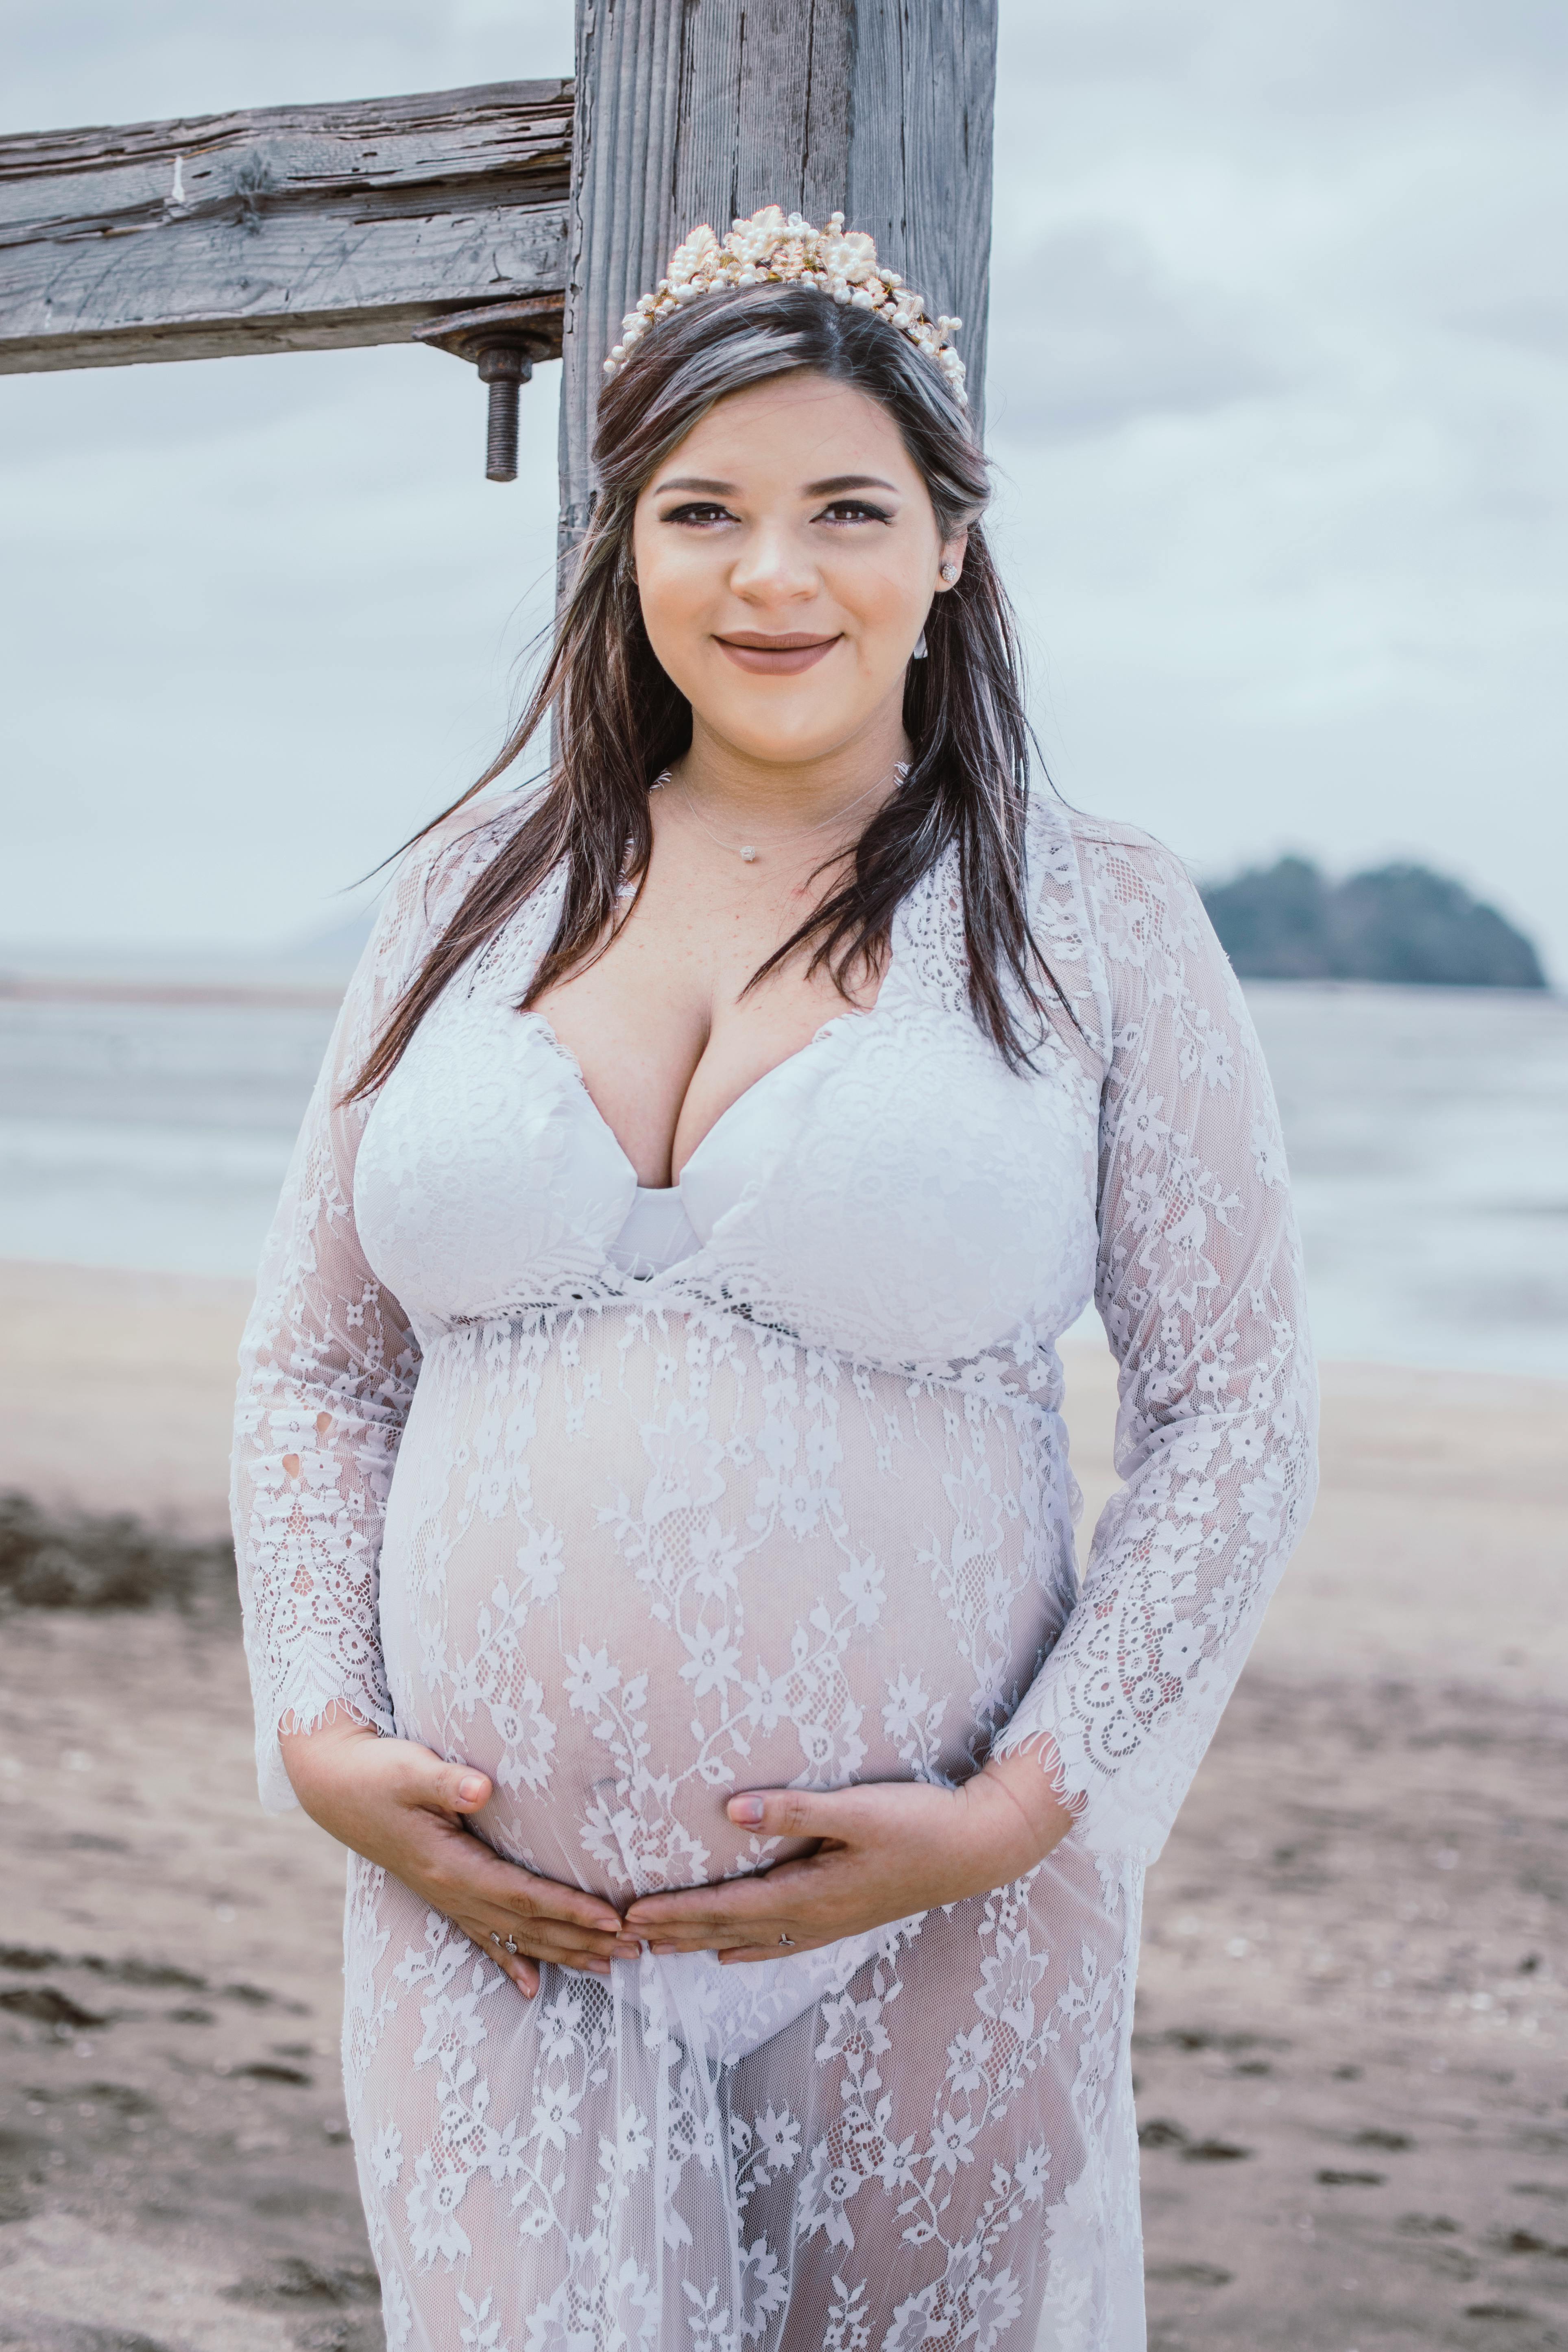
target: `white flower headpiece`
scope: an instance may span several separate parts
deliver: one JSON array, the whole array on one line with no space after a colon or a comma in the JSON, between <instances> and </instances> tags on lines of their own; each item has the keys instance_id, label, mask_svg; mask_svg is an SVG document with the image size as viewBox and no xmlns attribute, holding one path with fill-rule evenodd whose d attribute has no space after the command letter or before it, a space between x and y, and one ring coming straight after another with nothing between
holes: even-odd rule
<instances>
[{"instance_id":1,"label":"white flower headpiece","mask_svg":"<svg viewBox=\"0 0 1568 2352\"><path fill-rule=\"evenodd\" d=\"M622 322L622 337L605 363L605 375L614 377L642 337L661 319L712 290L772 282L794 282L817 289L832 299L874 313L905 334L936 362L959 404L966 404L964 366L950 339L963 322L954 316L928 317L922 297L904 285L898 272L879 267L874 239L865 232L845 232L843 213L834 213L822 229L773 205L735 223L722 241L707 224L698 226L672 254L666 276L652 293L645 293Z\"/></svg>"}]
</instances>

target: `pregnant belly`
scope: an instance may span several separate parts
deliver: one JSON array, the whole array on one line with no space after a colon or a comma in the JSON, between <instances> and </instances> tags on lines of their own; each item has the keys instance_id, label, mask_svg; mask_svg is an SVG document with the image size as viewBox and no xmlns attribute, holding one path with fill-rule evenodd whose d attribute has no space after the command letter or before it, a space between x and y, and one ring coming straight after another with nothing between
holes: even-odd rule
<instances>
[{"instance_id":1,"label":"pregnant belly","mask_svg":"<svg viewBox=\"0 0 1568 2352\"><path fill-rule=\"evenodd\" d=\"M1071 1540L1054 1422L1031 1408L851 1370L739 1323L616 1309L541 1330L498 1323L447 1334L426 1355L393 1483L382 1561L381 1626L399 1731L490 1774L497 1792L479 1824L498 1850L543 1874L626 1902L634 1893L708 1881L778 1859L786 1849L733 1827L723 1807L736 1789L966 1775L1021 1696L1071 1601Z\"/></svg>"}]
</instances>

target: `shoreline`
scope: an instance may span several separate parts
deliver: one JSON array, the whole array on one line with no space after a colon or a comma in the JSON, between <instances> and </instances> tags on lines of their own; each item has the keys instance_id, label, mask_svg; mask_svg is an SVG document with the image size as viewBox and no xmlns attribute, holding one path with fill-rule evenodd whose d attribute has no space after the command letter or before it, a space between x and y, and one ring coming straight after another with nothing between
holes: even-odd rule
<instances>
[{"instance_id":1,"label":"shoreline","mask_svg":"<svg viewBox=\"0 0 1568 2352\"><path fill-rule=\"evenodd\" d=\"M333 1011L341 1004L346 984L226 982L47 977L0 973L0 1001L258 1009L317 1009Z\"/></svg>"}]
</instances>

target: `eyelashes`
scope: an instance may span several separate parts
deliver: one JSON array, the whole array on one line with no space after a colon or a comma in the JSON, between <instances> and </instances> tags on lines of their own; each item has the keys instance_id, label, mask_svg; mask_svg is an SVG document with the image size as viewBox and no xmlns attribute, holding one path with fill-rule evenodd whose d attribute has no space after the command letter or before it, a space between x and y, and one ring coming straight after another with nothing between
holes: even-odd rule
<instances>
[{"instance_id":1,"label":"eyelashes","mask_svg":"<svg viewBox=\"0 0 1568 2352\"><path fill-rule=\"evenodd\" d=\"M835 529L847 523L873 522L887 525L894 520L889 510L872 502L858 499L833 500L811 520L826 522ZM711 529L737 520L732 511L721 505L708 501L685 503L659 517L660 522L700 530Z\"/></svg>"},{"instance_id":2,"label":"eyelashes","mask_svg":"<svg viewBox=\"0 0 1568 2352\"><path fill-rule=\"evenodd\" d=\"M727 509L711 504L693 504L689 502L659 517L662 523L702 527L734 520Z\"/></svg>"}]
</instances>

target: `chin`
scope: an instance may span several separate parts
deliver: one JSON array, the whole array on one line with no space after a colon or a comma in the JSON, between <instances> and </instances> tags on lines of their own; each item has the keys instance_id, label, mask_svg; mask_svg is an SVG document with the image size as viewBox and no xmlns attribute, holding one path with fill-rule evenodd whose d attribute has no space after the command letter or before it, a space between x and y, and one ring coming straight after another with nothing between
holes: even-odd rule
<instances>
[{"instance_id":1,"label":"chin","mask_svg":"<svg viewBox=\"0 0 1568 2352\"><path fill-rule=\"evenodd\" d=\"M839 736L825 738L816 732L794 738L786 730L771 729L764 731L721 730L735 751L759 764L784 767L805 766L831 755L844 740Z\"/></svg>"},{"instance_id":2,"label":"chin","mask_svg":"<svg viewBox=\"0 0 1568 2352\"><path fill-rule=\"evenodd\" d=\"M694 709L712 733L745 757L764 763L798 765L830 756L868 724L874 714L871 709L825 713L820 697L805 708L781 708L762 695L737 709L733 704L707 708L694 702Z\"/></svg>"}]
</instances>

